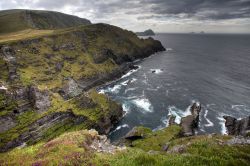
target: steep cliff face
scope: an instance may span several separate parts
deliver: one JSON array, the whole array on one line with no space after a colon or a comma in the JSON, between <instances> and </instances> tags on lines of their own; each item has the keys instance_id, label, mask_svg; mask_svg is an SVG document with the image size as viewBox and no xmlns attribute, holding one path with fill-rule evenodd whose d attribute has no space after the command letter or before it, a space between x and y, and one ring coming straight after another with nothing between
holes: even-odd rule
<instances>
[{"instance_id":1,"label":"steep cliff face","mask_svg":"<svg viewBox=\"0 0 250 166\"><path fill-rule=\"evenodd\" d=\"M36 38L19 40L14 42L8 42L0 45L0 138L1 142L0 145L1 151L5 151L17 146L24 144L30 145L43 140L48 140L65 132L74 130L94 128L102 134L107 134L113 126L116 123L122 118L123 112L121 106L110 100L105 95L99 94L92 88L101 84L119 77L133 66L129 63L137 59L146 57L158 51L164 50L160 42L152 39L140 39L133 33L116 27L104 24L96 24L63 30L59 30L52 34Z\"/></svg>"}]
</instances>

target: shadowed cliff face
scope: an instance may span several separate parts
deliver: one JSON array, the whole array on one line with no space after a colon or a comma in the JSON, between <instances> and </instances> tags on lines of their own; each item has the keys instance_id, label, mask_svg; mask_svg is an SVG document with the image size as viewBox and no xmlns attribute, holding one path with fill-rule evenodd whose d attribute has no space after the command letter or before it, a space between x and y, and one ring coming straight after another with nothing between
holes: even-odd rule
<instances>
[{"instance_id":1,"label":"shadowed cliff face","mask_svg":"<svg viewBox=\"0 0 250 166\"><path fill-rule=\"evenodd\" d=\"M151 38L147 39L139 39L134 33L112 26L104 24L96 24L62 31L58 31L50 35L37 38L21 40L0 45L0 117L0 127L1 151L5 151L17 146L24 144L32 144L44 140L48 140L57 136L66 131L94 128L102 134L107 134L113 126L119 121L123 114L121 106L112 101L104 95L98 93L92 88L109 81L117 78L133 67L130 63L135 60L140 58L144 58L158 51L163 51L164 49L159 41L156 41Z\"/></svg>"}]
</instances>

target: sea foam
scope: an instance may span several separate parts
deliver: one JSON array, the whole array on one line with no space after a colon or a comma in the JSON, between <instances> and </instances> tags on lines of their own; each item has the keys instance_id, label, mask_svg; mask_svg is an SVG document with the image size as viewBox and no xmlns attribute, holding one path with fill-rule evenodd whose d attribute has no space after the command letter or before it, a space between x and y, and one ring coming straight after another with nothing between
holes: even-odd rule
<instances>
[{"instance_id":1,"label":"sea foam","mask_svg":"<svg viewBox=\"0 0 250 166\"><path fill-rule=\"evenodd\" d=\"M213 122L212 122L207 118L208 110L205 110L204 118L205 118L207 122L208 123L204 125L207 127L211 127L214 126Z\"/></svg>"},{"instance_id":2,"label":"sea foam","mask_svg":"<svg viewBox=\"0 0 250 166\"><path fill-rule=\"evenodd\" d=\"M153 112L153 107L149 100L145 98L139 98L131 101L138 107L141 108L146 112Z\"/></svg>"},{"instance_id":3,"label":"sea foam","mask_svg":"<svg viewBox=\"0 0 250 166\"><path fill-rule=\"evenodd\" d=\"M109 133L109 135L110 135L115 132L122 129L123 128L129 128L129 125L128 124L124 124L119 126L114 130Z\"/></svg>"},{"instance_id":4,"label":"sea foam","mask_svg":"<svg viewBox=\"0 0 250 166\"><path fill-rule=\"evenodd\" d=\"M225 135L226 133L227 135L227 131L225 125L225 118L224 120L223 115L221 115L218 117L217 118L220 122L219 123L221 126L221 134Z\"/></svg>"},{"instance_id":5,"label":"sea foam","mask_svg":"<svg viewBox=\"0 0 250 166\"><path fill-rule=\"evenodd\" d=\"M163 72L163 70L161 69L150 69L150 71L156 73L154 74L159 74Z\"/></svg>"},{"instance_id":6,"label":"sea foam","mask_svg":"<svg viewBox=\"0 0 250 166\"><path fill-rule=\"evenodd\" d=\"M140 69L141 67L142 66L138 66L138 69L133 69L131 70L127 73L120 78L125 78L129 76Z\"/></svg>"}]
</instances>

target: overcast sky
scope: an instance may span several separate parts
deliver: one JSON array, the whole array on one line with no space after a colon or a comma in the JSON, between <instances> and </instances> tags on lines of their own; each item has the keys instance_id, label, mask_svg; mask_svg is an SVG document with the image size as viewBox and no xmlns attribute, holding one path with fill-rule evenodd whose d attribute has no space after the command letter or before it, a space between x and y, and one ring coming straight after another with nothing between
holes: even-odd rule
<instances>
[{"instance_id":1,"label":"overcast sky","mask_svg":"<svg viewBox=\"0 0 250 166\"><path fill-rule=\"evenodd\" d=\"M120 26L120 27L135 31L141 31L150 28L157 32L190 32L192 31L197 32L202 31L220 33L250 33L250 0L0 0L0 10L17 8L34 9L41 9L58 11L79 16L90 20L94 23L98 22L102 22Z\"/></svg>"}]
</instances>

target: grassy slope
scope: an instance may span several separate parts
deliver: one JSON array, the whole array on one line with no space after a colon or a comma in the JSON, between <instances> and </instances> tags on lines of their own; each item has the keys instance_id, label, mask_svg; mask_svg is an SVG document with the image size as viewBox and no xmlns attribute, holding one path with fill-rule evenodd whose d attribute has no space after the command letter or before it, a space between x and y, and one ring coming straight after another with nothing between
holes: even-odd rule
<instances>
[{"instance_id":1,"label":"grassy slope","mask_svg":"<svg viewBox=\"0 0 250 166\"><path fill-rule=\"evenodd\" d=\"M16 32L9 33L0 35L0 43L4 43L14 41L26 39L31 38L42 36L46 35L53 34L54 30L38 30L30 29L27 29L23 30Z\"/></svg>"},{"instance_id":2,"label":"grassy slope","mask_svg":"<svg viewBox=\"0 0 250 166\"><path fill-rule=\"evenodd\" d=\"M15 9L13 10L6 10L0 11L0 25L4 25L5 26L0 26L0 34L12 33L29 29L38 29L45 30L56 29L60 29L77 26L82 25L86 25L91 24L91 22L85 19L80 18L75 16L65 14L57 12L47 11L31 10L27 10Z\"/></svg>"},{"instance_id":3,"label":"grassy slope","mask_svg":"<svg viewBox=\"0 0 250 166\"><path fill-rule=\"evenodd\" d=\"M180 138L176 137L179 131L178 127L174 126L167 129L158 131L157 133L149 133L146 139L140 141L149 148L146 150L142 147L131 147L123 151L115 153L114 155L102 153L98 153L90 149L87 145L91 144L91 136L97 134L90 131L81 131L65 134L47 143L42 143L21 149L15 149L7 153L0 154L0 163L8 165L29 165L33 164L52 165L93 165L130 166L155 166L153 165L162 166L170 166L174 165L178 166L201 165L209 165L213 166L222 165L248 165L250 160L250 146L242 146L238 145L236 146L220 145L231 137L219 136L201 136L185 138ZM148 153L149 149L154 149L157 142L162 141L171 143L170 150L173 146L180 145L185 145L186 149L183 154L175 153L170 154L160 150Z\"/></svg>"},{"instance_id":4,"label":"grassy slope","mask_svg":"<svg viewBox=\"0 0 250 166\"><path fill-rule=\"evenodd\" d=\"M1 11L0 14L0 34L8 33L13 32L24 30L28 28L29 28L27 23L24 20L24 16L23 14L19 12L9 11Z\"/></svg>"}]
</instances>

